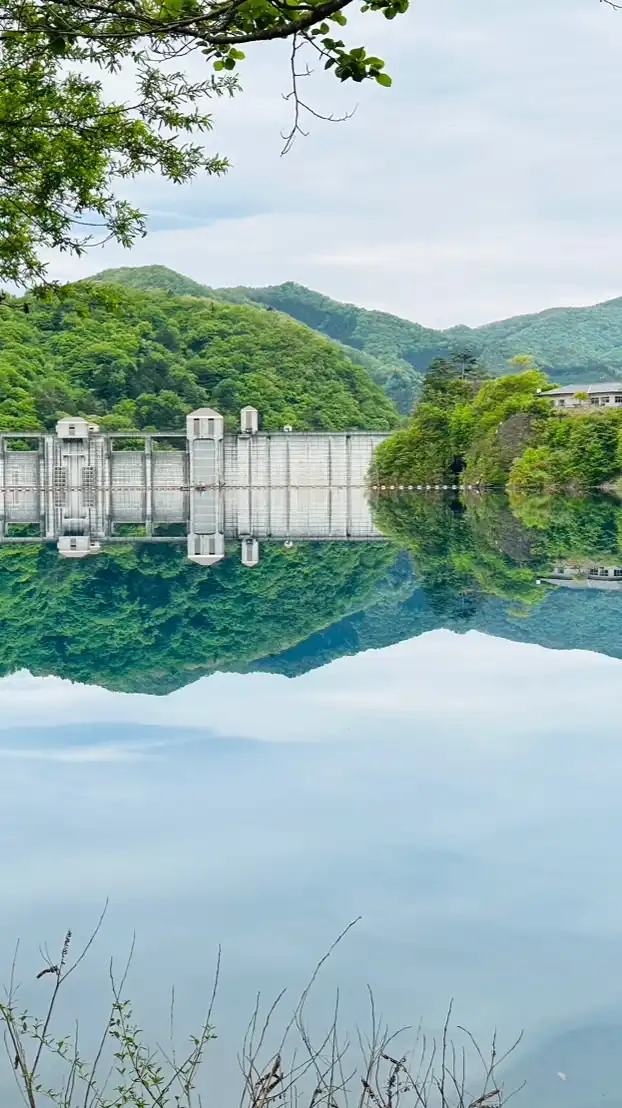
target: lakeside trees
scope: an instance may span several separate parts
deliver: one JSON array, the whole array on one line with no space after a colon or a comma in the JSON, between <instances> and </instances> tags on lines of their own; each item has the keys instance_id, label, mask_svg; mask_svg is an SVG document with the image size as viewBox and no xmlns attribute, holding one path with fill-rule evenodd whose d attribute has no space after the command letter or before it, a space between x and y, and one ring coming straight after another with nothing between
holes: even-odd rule
<instances>
[{"instance_id":1,"label":"lakeside trees","mask_svg":"<svg viewBox=\"0 0 622 1108\"><path fill-rule=\"evenodd\" d=\"M459 360L436 359L431 365L421 393L421 399L408 426L395 432L375 453L374 480L384 484L443 483L453 473L461 472L464 483L551 494L563 491L584 491L614 481L622 472L622 411L589 408L558 411L545 399L549 381L529 356L514 358L511 364L521 371L493 380L480 380L474 359L469 370L470 378L460 371Z\"/></svg>"},{"instance_id":2,"label":"lakeside trees","mask_svg":"<svg viewBox=\"0 0 622 1108\"><path fill-rule=\"evenodd\" d=\"M408 426L395 432L375 453L374 475L381 483L440 483L451 473L464 472L465 481L492 486L504 485L519 447L530 441L537 423L548 416L547 404L537 393L548 385L547 379L538 369L530 369L522 373L490 380L474 359L464 362L464 355L449 359L437 359L432 362L421 393L421 399Z\"/></svg>"}]
</instances>

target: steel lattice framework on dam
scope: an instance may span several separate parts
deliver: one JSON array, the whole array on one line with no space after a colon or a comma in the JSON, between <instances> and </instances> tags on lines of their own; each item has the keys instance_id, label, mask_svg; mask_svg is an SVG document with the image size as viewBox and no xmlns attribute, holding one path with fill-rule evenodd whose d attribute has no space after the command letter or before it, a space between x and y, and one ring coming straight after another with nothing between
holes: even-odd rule
<instances>
[{"instance_id":1,"label":"steel lattice framework on dam","mask_svg":"<svg viewBox=\"0 0 622 1108\"><path fill-rule=\"evenodd\" d=\"M180 541L169 533L177 528L187 540L188 558L208 566L224 557L226 540L241 539L243 563L253 566L259 559L259 540L302 541L342 541L383 539L373 523L365 483L375 449L388 435L363 432L261 432L257 410L249 407L240 411L240 433L225 433L223 416L211 409L200 409L187 416L185 433L101 433L98 426L81 418L64 418L56 425L56 434L0 433L0 543L56 542L63 557L83 557L100 549L103 542L126 542L128 532L140 530L143 541L160 542Z\"/></svg>"}]
</instances>

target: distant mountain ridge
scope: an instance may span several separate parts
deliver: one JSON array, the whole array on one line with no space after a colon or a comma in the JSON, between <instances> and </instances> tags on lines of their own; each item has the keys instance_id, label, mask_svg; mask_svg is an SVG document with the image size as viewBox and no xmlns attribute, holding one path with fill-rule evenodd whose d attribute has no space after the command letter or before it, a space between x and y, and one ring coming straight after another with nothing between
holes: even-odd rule
<instances>
[{"instance_id":1,"label":"distant mountain ridge","mask_svg":"<svg viewBox=\"0 0 622 1108\"><path fill-rule=\"evenodd\" d=\"M119 284L142 290L159 289L179 295L204 297L228 303L260 305L281 312L342 345L351 358L363 366L403 412L410 412L427 366L432 359L467 347L497 376L509 372L508 361L517 354L531 354L556 383L591 382L622 379L622 297L585 307L553 307L537 313L513 317L473 328L462 325L439 331L384 312L374 311L339 302L293 282L262 288L210 288L160 265L106 270L92 277L94 281Z\"/></svg>"}]
</instances>

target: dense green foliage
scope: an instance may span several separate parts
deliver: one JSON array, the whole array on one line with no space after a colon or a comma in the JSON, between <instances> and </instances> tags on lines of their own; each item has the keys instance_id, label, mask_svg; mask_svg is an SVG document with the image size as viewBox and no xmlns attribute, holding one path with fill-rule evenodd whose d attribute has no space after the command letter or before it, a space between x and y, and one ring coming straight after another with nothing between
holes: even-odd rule
<instances>
[{"instance_id":1,"label":"dense green foliage","mask_svg":"<svg viewBox=\"0 0 622 1108\"><path fill-rule=\"evenodd\" d=\"M462 420L467 423L468 430L464 432L458 445L462 445L465 462L465 478L466 482L489 486L505 486L515 458L541 434L552 413L551 404L539 395L539 390L547 388L547 381L543 374L535 367L485 383L472 402L462 413Z\"/></svg>"},{"instance_id":2,"label":"dense green foliage","mask_svg":"<svg viewBox=\"0 0 622 1108\"><path fill-rule=\"evenodd\" d=\"M183 141L190 134L209 130L211 120L204 110L207 98L235 88L231 75L210 74L203 82L190 82L181 72L172 73L159 66L152 50L133 50L131 41L93 40L89 47L68 30L71 22L67 5L42 4L34 0L19 5L7 0L0 7L2 47L0 54L0 280L27 287L43 283L48 268L42 254L53 248L80 254L90 245L110 236L127 247L145 232L145 217L136 207L116 196L115 179L156 171L174 183L191 179L199 172L220 174L228 168L226 160L207 152L204 144ZM115 51L119 62L134 57L130 71L136 75L136 92L127 99L105 97L97 67L108 68Z\"/></svg>"},{"instance_id":3,"label":"dense green foliage","mask_svg":"<svg viewBox=\"0 0 622 1108\"><path fill-rule=\"evenodd\" d=\"M607 412L591 411L550 418L543 429L537 445L530 447L514 462L510 474L510 487L517 490L539 490L549 493L566 490L594 488L608 482L622 471L622 413L612 410Z\"/></svg>"},{"instance_id":4,"label":"dense green foliage","mask_svg":"<svg viewBox=\"0 0 622 1108\"><path fill-rule=\"evenodd\" d=\"M576 382L609 381L622 378L622 296L599 304L583 307L553 308L537 313L496 321L474 329L458 328L444 333L458 343L468 343L491 370L498 373L506 372L507 361L517 354L528 352L559 384L572 384Z\"/></svg>"},{"instance_id":5,"label":"dense green foliage","mask_svg":"<svg viewBox=\"0 0 622 1108\"><path fill-rule=\"evenodd\" d=\"M206 295L237 302L257 302L286 313L336 341L371 356L375 360L367 366L375 380L382 385L403 413L410 412L420 389L427 365L436 357L449 357L457 350L469 349L495 376L513 371L508 364L516 355L529 353L550 377L560 384L622 379L622 297L590 307L551 309L537 314L515 317L474 328L460 326L443 331L427 328L384 312L370 311L336 301L292 282L265 288L210 289L161 266L139 268L106 271L96 279L111 280L138 288L170 288L179 294Z\"/></svg>"},{"instance_id":6,"label":"dense green foliage","mask_svg":"<svg viewBox=\"0 0 622 1108\"><path fill-rule=\"evenodd\" d=\"M483 487L502 487L534 493L576 492L606 486L622 474L622 412L613 408L595 408L556 410L546 398L547 380L528 356L513 360L524 371L481 383L458 377L456 361L439 359L432 363L419 402L408 425L396 431L376 452L373 474L374 483L382 485L445 484L452 473L462 472L461 483Z\"/></svg>"},{"instance_id":7,"label":"dense green foliage","mask_svg":"<svg viewBox=\"0 0 622 1108\"><path fill-rule=\"evenodd\" d=\"M375 484L403 484L442 483L447 479L454 457L452 439L451 416L440 408L422 402L417 408L416 413L408 427L397 431L376 450L372 472L372 479Z\"/></svg>"},{"instance_id":8,"label":"dense green foliage","mask_svg":"<svg viewBox=\"0 0 622 1108\"><path fill-rule=\"evenodd\" d=\"M250 403L259 409L265 429L277 429L288 423L297 429L387 429L396 424L397 411L364 369L353 364L337 346L282 315L268 313L251 305L230 305L175 296L160 292L140 292L125 288L83 284L67 288L62 298L32 305L28 316L17 310L14 302L0 309L0 430L50 428L63 413L92 416L106 429L183 429L185 413L206 404L220 410L233 426L240 407Z\"/></svg>"},{"instance_id":9,"label":"dense green foliage","mask_svg":"<svg viewBox=\"0 0 622 1108\"><path fill-rule=\"evenodd\" d=\"M537 390L546 386L546 377L535 369L480 383L475 369L469 380L458 376L456 360L437 359L432 364L418 405L408 426L395 432L376 452L374 466L375 483L398 484L444 483L451 474L463 471L466 483L504 487L516 455L530 442L550 413L548 403L539 396Z\"/></svg>"},{"instance_id":10,"label":"dense green foliage","mask_svg":"<svg viewBox=\"0 0 622 1108\"><path fill-rule=\"evenodd\" d=\"M390 543L306 544L289 549L264 544L260 563L250 571L239 563L238 551L209 571L188 561L177 545L115 547L81 563L63 561L54 548L37 545L0 547L0 676L25 668L38 675L49 674L119 690L157 694L168 692L216 670L250 668L257 659L284 651L321 628L364 606L387 574L398 553Z\"/></svg>"},{"instance_id":11,"label":"dense green foliage","mask_svg":"<svg viewBox=\"0 0 622 1108\"><path fill-rule=\"evenodd\" d=\"M289 310L285 297L266 298L261 294L271 290L235 289L215 289L198 283L163 266L136 267L128 267L106 270L94 276L94 281L121 285L141 291L160 289L182 296L190 296L220 301L225 303L255 305L271 311L278 311L293 318L340 345L348 357L356 364L362 365L402 412L409 412L423 377L398 356L388 357L382 340L366 342L358 333L354 333L346 326L339 327L329 313L325 324L312 312ZM310 298L326 299L327 303L345 310L350 309L297 286L290 286L308 294ZM288 289L289 285L278 288ZM413 326L405 322L407 328Z\"/></svg>"}]
</instances>

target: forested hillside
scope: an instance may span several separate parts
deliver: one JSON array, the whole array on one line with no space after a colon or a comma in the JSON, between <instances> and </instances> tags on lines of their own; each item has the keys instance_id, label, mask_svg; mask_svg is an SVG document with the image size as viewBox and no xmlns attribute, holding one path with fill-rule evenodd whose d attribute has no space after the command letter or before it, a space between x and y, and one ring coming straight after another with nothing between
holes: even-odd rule
<instances>
[{"instance_id":1,"label":"forested hillside","mask_svg":"<svg viewBox=\"0 0 622 1108\"><path fill-rule=\"evenodd\" d=\"M200 284L163 266L134 267L105 270L91 279L104 284L116 284L142 291L160 289L177 295L204 298L224 303L261 306L265 309L279 311L310 327L317 332L339 344L350 360L367 369L370 375L403 413L410 412L423 375L398 354L389 355L381 340L374 343L373 335L368 343L363 335L354 334L351 327L338 325L332 318L330 310L326 313L326 319L318 318L318 311L304 311L305 299L323 301L330 307L347 311L347 307L296 285L283 285L274 290L236 289L216 289ZM286 292L290 288L303 294L301 311L297 296L288 299ZM407 329L414 326L406 321L402 321ZM423 355L420 363L425 367L426 361ZM269 297L270 292L278 293L274 298Z\"/></svg>"},{"instance_id":2,"label":"forested hillside","mask_svg":"<svg viewBox=\"0 0 622 1108\"><path fill-rule=\"evenodd\" d=\"M239 303L256 302L285 313L371 360L363 362L402 412L409 412L421 385L422 373L433 358L467 348L495 375L508 373L507 361L515 356L529 353L558 384L622 379L622 297L585 308L552 308L540 313L514 317L475 328L460 325L441 332L383 312L366 310L336 301L292 282L265 288L210 289L161 266L103 271L95 279L121 283L137 288L166 288L175 292Z\"/></svg>"},{"instance_id":3,"label":"forested hillside","mask_svg":"<svg viewBox=\"0 0 622 1108\"><path fill-rule=\"evenodd\" d=\"M456 328L444 333L456 345L470 344L486 365L496 372L507 372L507 360L519 354L530 354L558 384L622 379L622 297L587 307L551 308L539 313L515 317L491 323L475 329Z\"/></svg>"},{"instance_id":4,"label":"forested hillside","mask_svg":"<svg viewBox=\"0 0 622 1108\"><path fill-rule=\"evenodd\" d=\"M223 296L238 295L277 308L332 338L367 352L385 365L387 392L398 388L402 369L416 389L422 373L433 358L465 349L474 354L490 372L496 375L508 374L508 361L516 356L530 354L556 383L592 382L622 378L622 297L589 307L571 308L552 308L537 314L513 317L476 328L459 326L443 331L431 329L386 313L366 310L340 303L293 283L287 283L273 288L218 290ZM395 367L395 379L391 378L391 367ZM399 391L394 398L399 402Z\"/></svg>"},{"instance_id":5,"label":"forested hillside","mask_svg":"<svg viewBox=\"0 0 622 1108\"><path fill-rule=\"evenodd\" d=\"M187 412L204 405L216 407L233 427L240 407L249 404L259 408L265 429L277 429L286 424L306 430L390 429L399 418L393 405L364 369L352 363L338 346L279 313L269 313L253 305L230 305L158 291L144 292L126 288L83 283L65 289L62 296L44 304L33 300L26 315L20 301L11 301L0 307L0 430L51 428L62 414L93 416L103 428L121 430L143 429L166 430L182 429Z\"/></svg>"}]
</instances>

